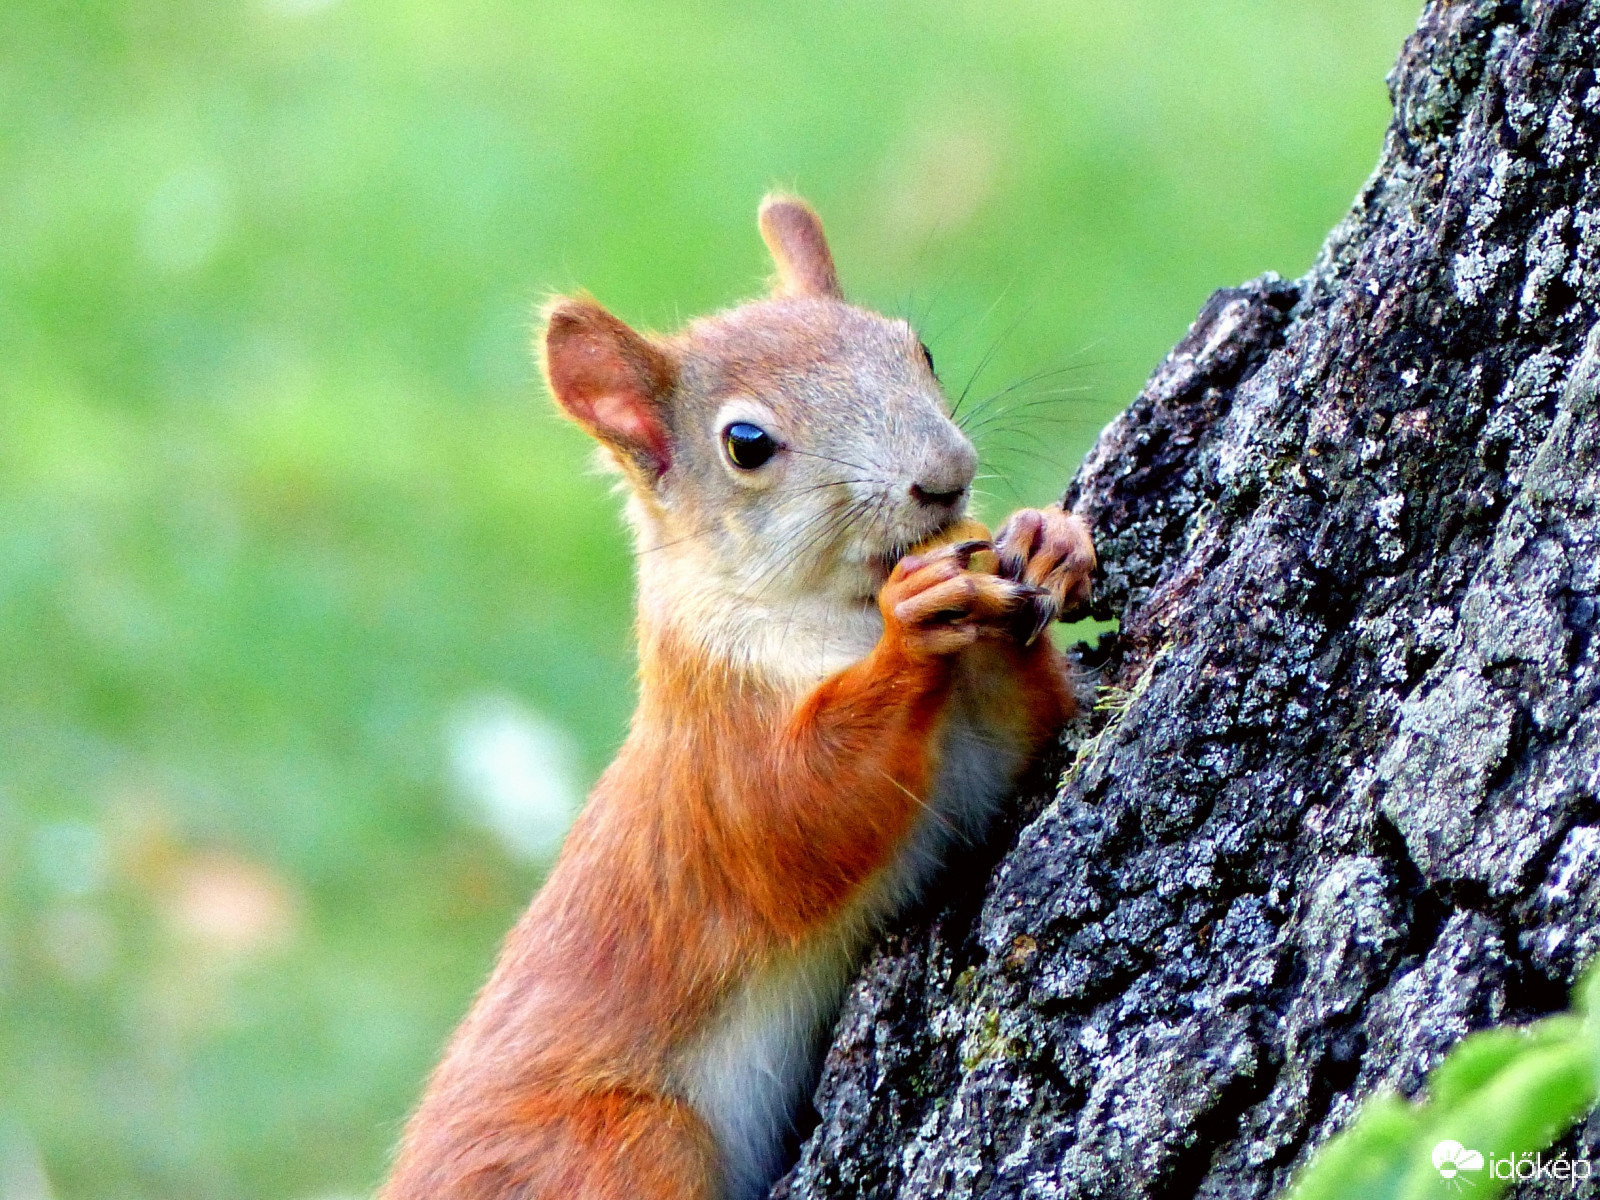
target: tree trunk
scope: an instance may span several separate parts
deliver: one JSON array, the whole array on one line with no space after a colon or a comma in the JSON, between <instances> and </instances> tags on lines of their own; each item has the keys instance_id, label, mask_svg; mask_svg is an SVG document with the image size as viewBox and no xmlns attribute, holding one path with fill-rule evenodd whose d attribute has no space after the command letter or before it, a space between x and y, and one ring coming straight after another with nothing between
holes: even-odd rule
<instances>
[{"instance_id":1,"label":"tree trunk","mask_svg":"<svg viewBox=\"0 0 1600 1200\"><path fill-rule=\"evenodd\" d=\"M1065 497L1094 523L1104 565L1097 610L1121 618L1120 636L1098 658L1101 705L1024 796L994 845L955 862L935 904L892 929L849 994L816 1101L820 1120L776 1194L785 1197L1267 1197L1379 1087L1415 1094L1428 1070L1467 1031L1563 1008L1577 968L1600 947L1600 223L1600 0L1434 0L1390 78L1395 114L1378 169L1308 275L1295 285L1271 277L1216 294L1131 407L1104 432ZM1600 1159L1594 1120L1565 1143Z\"/></svg>"}]
</instances>

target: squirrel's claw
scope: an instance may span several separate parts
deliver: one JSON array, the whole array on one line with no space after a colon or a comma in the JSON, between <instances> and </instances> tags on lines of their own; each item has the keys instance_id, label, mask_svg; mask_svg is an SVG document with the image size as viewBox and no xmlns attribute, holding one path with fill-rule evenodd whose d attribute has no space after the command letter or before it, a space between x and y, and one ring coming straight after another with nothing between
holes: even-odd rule
<instances>
[{"instance_id":1,"label":"squirrel's claw","mask_svg":"<svg viewBox=\"0 0 1600 1200\"><path fill-rule=\"evenodd\" d=\"M1056 618L1060 610L1054 598L1046 589L1029 587L1029 593L1017 610L1013 626L1014 633L1024 646L1031 646Z\"/></svg>"},{"instance_id":2,"label":"squirrel's claw","mask_svg":"<svg viewBox=\"0 0 1600 1200\"><path fill-rule=\"evenodd\" d=\"M995 538L1001 576L1033 585L1048 594L1036 603L1039 627L1018 627L1018 638L1031 645L1052 619L1064 619L1085 605L1090 599L1091 581L1096 561L1090 529L1081 518L1056 508L1041 510L1024 509L1012 514Z\"/></svg>"}]
</instances>

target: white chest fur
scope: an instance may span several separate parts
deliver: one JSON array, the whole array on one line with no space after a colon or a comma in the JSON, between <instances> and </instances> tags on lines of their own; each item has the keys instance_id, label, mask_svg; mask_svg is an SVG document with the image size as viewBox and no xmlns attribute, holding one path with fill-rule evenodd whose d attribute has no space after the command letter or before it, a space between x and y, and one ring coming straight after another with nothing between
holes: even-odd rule
<instances>
[{"instance_id":1,"label":"white chest fur","mask_svg":"<svg viewBox=\"0 0 1600 1200\"><path fill-rule=\"evenodd\" d=\"M814 1081L823 1035L836 1010L864 937L864 924L855 929L841 928L815 940L803 952L751 979L730 998L715 1023L682 1064L685 1093L712 1133L721 1155L725 1200L752 1200L765 1195L782 1166L781 1156L797 1104Z\"/></svg>"},{"instance_id":2,"label":"white chest fur","mask_svg":"<svg viewBox=\"0 0 1600 1200\"><path fill-rule=\"evenodd\" d=\"M917 894L939 866L952 840L976 840L1021 766L1024 749L1013 732L985 726L981 692L995 681L983 677L983 662L966 664L944 731L940 770L925 813L895 859L832 927L816 936L801 952L746 982L729 1000L710 1029L680 1064L685 1093L712 1131L723 1157L724 1200L753 1200L765 1194L782 1166L781 1155L796 1107L814 1083L824 1037L871 931Z\"/></svg>"}]
</instances>

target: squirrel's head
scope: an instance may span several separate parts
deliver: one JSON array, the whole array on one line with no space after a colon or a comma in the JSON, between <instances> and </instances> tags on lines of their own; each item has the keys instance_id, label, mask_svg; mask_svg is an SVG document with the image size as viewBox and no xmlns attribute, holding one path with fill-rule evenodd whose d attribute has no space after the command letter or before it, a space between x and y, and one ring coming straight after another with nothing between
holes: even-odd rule
<instances>
[{"instance_id":1,"label":"squirrel's head","mask_svg":"<svg viewBox=\"0 0 1600 1200\"><path fill-rule=\"evenodd\" d=\"M899 554L963 516L976 468L976 451L951 419L928 351L908 324L845 303L820 221L804 201L773 195L760 207L759 227L778 269L771 296L694 322L675 336L655 337L636 332L590 299L558 299L546 309L543 362L548 385L562 411L596 438L627 481L642 562L664 555L725 598L780 609L801 597L869 601Z\"/></svg>"}]
</instances>

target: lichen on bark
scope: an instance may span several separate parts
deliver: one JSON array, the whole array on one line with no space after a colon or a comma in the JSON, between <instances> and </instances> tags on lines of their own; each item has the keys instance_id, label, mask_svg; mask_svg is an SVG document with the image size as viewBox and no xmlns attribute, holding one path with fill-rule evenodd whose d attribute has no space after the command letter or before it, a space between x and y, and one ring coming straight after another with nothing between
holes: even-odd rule
<instances>
[{"instance_id":1,"label":"lichen on bark","mask_svg":"<svg viewBox=\"0 0 1600 1200\"><path fill-rule=\"evenodd\" d=\"M1559 1009L1579 966L1600 948L1600 78L1600 2L1430 3L1389 79L1396 112L1376 171L1304 280L1268 278L1217 293L1128 410L1104 432L1065 497L1094 521L1104 565L1097 611L1122 623L1099 680L1117 700L1068 735L1082 761L1047 763L990 846L954 862L938 899L890 930L849 994L817 1095L818 1123L776 1194L785 1197L1267 1197L1379 1087L1414 1093L1448 1048L1472 1029ZM1590 1121L1567 1144L1600 1159L1600 1123Z\"/></svg>"}]
</instances>

